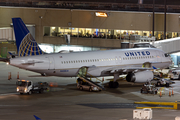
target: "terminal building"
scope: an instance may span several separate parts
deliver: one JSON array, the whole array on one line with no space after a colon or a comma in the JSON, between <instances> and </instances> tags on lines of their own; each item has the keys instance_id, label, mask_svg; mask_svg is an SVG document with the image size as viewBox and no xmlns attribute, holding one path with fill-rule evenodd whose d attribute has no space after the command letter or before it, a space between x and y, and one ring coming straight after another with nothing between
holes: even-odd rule
<instances>
[{"instance_id":1,"label":"terminal building","mask_svg":"<svg viewBox=\"0 0 180 120\"><path fill-rule=\"evenodd\" d=\"M39 44L44 51L48 53L57 52L64 50L80 51L95 50L117 49L128 48L133 47L133 44L139 42L148 42L152 43L166 39L177 38L180 36L180 10L178 6L180 2L176 0L168 0L164 6L164 0L155 1L154 5L153 5L153 1L145 0L127 0L129 1L121 0L112 1L108 0L102 1L101 0L97 1L80 0L76 1L58 1L54 0L50 1L40 0L36 0L33 2L28 0L17 1L11 0L7 2L0 2L1 7L0 12L1 19L0 20L0 55L3 57L7 57L7 51L16 52L15 37L14 38L12 19L10 18L20 17L28 27L30 31L35 39ZM180 62L180 60L177 54L174 54L173 57L174 64L177 66ZM66 41L64 37L68 35L70 36L70 41ZM178 52L178 50L168 51L169 53ZM154 6L154 21L153 18L153 6ZM157 46L162 49L162 46ZM167 20L165 22L165 15ZM166 9L166 14L164 12Z\"/></svg>"}]
</instances>

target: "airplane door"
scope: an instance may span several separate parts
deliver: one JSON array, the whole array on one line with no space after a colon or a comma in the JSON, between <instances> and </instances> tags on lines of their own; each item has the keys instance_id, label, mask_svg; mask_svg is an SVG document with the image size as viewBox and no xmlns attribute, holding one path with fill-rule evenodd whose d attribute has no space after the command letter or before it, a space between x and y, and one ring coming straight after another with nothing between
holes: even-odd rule
<instances>
[{"instance_id":1,"label":"airplane door","mask_svg":"<svg viewBox=\"0 0 180 120\"><path fill-rule=\"evenodd\" d=\"M86 67L81 67L79 70L78 74L81 76L86 77L88 68Z\"/></svg>"},{"instance_id":2,"label":"airplane door","mask_svg":"<svg viewBox=\"0 0 180 120\"><path fill-rule=\"evenodd\" d=\"M55 69L55 65L54 58L52 57L48 57L49 61L49 69Z\"/></svg>"}]
</instances>

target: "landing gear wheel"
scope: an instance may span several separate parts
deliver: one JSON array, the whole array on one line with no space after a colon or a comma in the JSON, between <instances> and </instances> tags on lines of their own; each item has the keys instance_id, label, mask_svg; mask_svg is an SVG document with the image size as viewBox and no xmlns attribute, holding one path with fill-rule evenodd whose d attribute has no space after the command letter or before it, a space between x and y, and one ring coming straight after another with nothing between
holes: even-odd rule
<instances>
[{"instance_id":1,"label":"landing gear wheel","mask_svg":"<svg viewBox=\"0 0 180 120\"><path fill-rule=\"evenodd\" d=\"M109 83L109 87L112 88L118 88L119 87L119 83L117 82L110 81Z\"/></svg>"},{"instance_id":2,"label":"landing gear wheel","mask_svg":"<svg viewBox=\"0 0 180 120\"><path fill-rule=\"evenodd\" d=\"M27 93L30 95L33 93L30 91Z\"/></svg>"},{"instance_id":3,"label":"landing gear wheel","mask_svg":"<svg viewBox=\"0 0 180 120\"><path fill-rule=\"evenodd\" d=\"M118 82L114 82L113 84L113 88L118 88L119 87L119 83Z\"/></svg>"},{"instance_id":4,"label":"landing gear wheel","mask_svg":"<svg viewBox=\"0 0 180 120\"><path fill-rule=\"evenodd\" d=\"M109 87L112 88L113 88L113 81L110 81L109 83Z\"/></svg>"}]
</instances>

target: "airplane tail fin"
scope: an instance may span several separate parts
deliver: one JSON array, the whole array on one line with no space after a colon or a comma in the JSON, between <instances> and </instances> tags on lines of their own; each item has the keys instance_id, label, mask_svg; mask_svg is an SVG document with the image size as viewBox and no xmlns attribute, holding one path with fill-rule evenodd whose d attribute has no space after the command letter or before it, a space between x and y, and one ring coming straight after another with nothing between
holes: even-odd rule
<instances>
[{"instance_id":1,"label":"airplane tail fin","mask_svg":"<svg viewBox=\"0 0 180 120\"><path fill-rule=\"evenodd\" d=\"M12 18L13 25L15 34L17 49L18 55L19 57L26 56L39 55L44 54L43 52L40 48L35 40L29 31L24 23L21 18Z\"/></svg>"}]
</instances>

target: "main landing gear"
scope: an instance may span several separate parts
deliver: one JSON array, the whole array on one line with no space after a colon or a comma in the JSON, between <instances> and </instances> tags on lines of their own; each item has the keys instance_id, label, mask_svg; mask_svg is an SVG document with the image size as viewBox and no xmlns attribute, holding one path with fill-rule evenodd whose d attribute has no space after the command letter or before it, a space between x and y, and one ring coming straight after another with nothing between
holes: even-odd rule
<instances>
[{"instance_id":1,"label":"main landing gear","mask_svg":"<svg viewBox=\"0 0 180 120\"><path fill-rule=\"evenodd\" d=\"M119 87L119 83L116 81L117 82L110 81L109 83L109 87L112 88L118 88Z\"/></svg>"},{"instance_id":2,"label":"main landing gear","mask_svg":"<svg viewBox=\"0 0 180 120\"><path fill-rule=\"evenodd\" d=\"M119 73L114 73L114 80L109 82L109 87L112 88L118 88L119 87L119 83L116 81L119 77Z\"/></svg>"}]
</instances>

